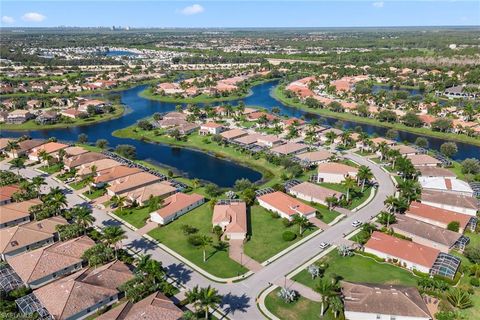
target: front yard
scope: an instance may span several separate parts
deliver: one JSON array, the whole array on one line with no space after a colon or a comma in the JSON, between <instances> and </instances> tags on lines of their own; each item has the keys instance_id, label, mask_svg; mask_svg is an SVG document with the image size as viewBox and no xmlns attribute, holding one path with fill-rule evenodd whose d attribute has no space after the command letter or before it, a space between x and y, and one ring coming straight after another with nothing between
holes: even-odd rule
<instances>
[{"instance_id":1,"label":"front yard","mask_svg":"<svg viewBox=\"0 0 480 320\"><path fill-rule=\"evenodd\" d=\"M251 232L250 239L244 245L244 250L245 254L259 262L262 262L290 246L296 242L302 239L302 237L298 236L299 228L298 226L294 225L287 228L284 226L281 218L273 218L267 210L257 205L250 207L250 220ZM297 233L296 239L292 241L284 241L282 237L283 232L287 230ZM314 228L303 232L303 238L318 229L315 226Z\"/></svg>"},{"instance_id":2,"label":"front yard","mask_svg":"<svg viewBox=\"0 0 480 320\"><path fill-rule=\"evenodd\" d=\"M47 165L39 167L38 169L49 174L52 174L61 171L63 167L63 163L59 162L61 163L56 163L51 165Z\"/></svg>"},{"instance_id":3,"label":"front yard","mask_svg":"<svg viewBox=\"0 0 480 320\"><path fill-rule=\"evenodd\" d=\"M126 221L137 228L141 228L145 225L146 221L149 217L150 211L148 206L144 207L132 208L124 208L118 209L112 212L114 214L120 218Z\"/></svg>"},{"instance_id":4,"label":"front yard","mask_svg":"<svg viewBox=\"0 0 480 320\"><path fill-rule=\"evenodd\" d=\"M370 194L372 187L367 187L367 185L362 193L360 187L358 187L358 192L354 192L350 191L351 203L345 208L347 209L351 209L355 208L363 203L367 200L370 195ZM343 184L322 182L318 184L322 186L336 191L341 192L346 195L346 189L344 185Z\"/></svg>"},{"instance_id":5,"label":"front yard","mask_svg":"<svg viewBox=\"0 0 480 320\"><path fill-rule=\"evenodd\" d=\"M212 226L211 222L213 213L208 204L205 204L187 213L171 223L157 228L149 232L149 235L176 252L213 275L224 278L237 276L248 271L248 270L229 258L228 253L228 248L222 248L219 246L215 236L212 232ZM207 261L203 263L203 256L202 249L195 247L188 242L188 236L183 233L182 226L187 225L198 229L197 235L207 235L213 238L214 246L207 246Z\"/></svg>"},{"instance_id":6,"label":"front yard","mask_svg":"<svg viewBox=\"0 0 480 320\"><path fill-rule=\"evenodd\" d=\"M356 254L350 257L342 257L334 250L326 256L319 260L319 263L327 263L328 265L324 276L328 277L334 274L340 276L344 281L402 285L411 286L416 286L418 278L408 271L386 263L379 263L370 258L361 256ZM319 280L312 279L307 270L303 270L292 279L313 289Z\"/></svg>"}]
</instances>

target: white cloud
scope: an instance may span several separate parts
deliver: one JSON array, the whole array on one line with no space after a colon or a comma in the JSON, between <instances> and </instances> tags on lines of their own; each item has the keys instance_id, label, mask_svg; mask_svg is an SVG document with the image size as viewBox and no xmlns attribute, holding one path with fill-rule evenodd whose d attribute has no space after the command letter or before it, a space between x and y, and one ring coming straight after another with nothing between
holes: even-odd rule
<instances>
[{"instance_id":1,"label":"white cloud","mask_svg":"<svg viewBox=\"0 0 480 320\"><path fill-rule=\"evenodd\" d=\"M202 5L197 4L193 4L193 5L183 8L180 12L184 15L193 15L201 13L205 11L205 10Z\"/></svg>"},{"instance_id":2,"label":"white cloud","mask_svg":"<svg viewBox=\"0 0 480 320\"><path fill-rule=\"evenodd\" d=\"M16 21L15 20L13 17L7 16L2 16L1 19L2 24L12 24Z\"/></svg>"},{"instance_id":3,"label":"white cloud","mask_svg":"<svg viewBox=\"0 0 480 320\"><path fill-rule=\"evenodd\" d=\"M46 19L46 16L36 12L27 12L29 13L25 13L22 17L22 20L29 22L41 22Z\"/></svg>"},{"instance_id":4,"label":"white cloud","mask_svg":"<svg viewBox=\"0 0 480 320\"><path fill-rule=\"evenodd\" d=\"M378 8L382 8L384 7L384 3L383 1L379 1L377 2L373 2L372 5L373 7Z\"/></svg>"}]
</instances>

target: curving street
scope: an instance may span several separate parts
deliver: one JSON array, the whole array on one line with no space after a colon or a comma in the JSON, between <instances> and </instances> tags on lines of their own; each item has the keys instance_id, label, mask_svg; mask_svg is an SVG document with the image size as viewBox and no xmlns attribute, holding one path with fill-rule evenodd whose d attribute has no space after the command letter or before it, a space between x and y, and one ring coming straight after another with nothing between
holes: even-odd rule
<instances>
[{"instance_id":1,"label":"curving street","mask_svg":"<svg viewBox=\"0 0 480 320\"><path fill-rule=\"evenodd\" d=\"M257 306L256 300L259 294L272 283L282 282L286 274L303 264L321 251L319 246L322 241L333 244L340 244L345 234L350 234L355 228L351 225L354 220L366 222L379 213L384 207L384 200L395 192L395 188L389 174L382 170L381 167L356 154L348 153L345 157L370 168L379 186L373 199L364 207L346 217L338 223L327 229L305 243L297 247L241 282L231 283L226 284L213 282L138 234L122 225L126 232L127 239L123 241L123 245L138 253L149 254L154 258L162 262L167 269L170 276L174 278L184 286L190 288L196 285L203 287L210 285L218 289L220 294L224 295L222 310L230 319L264 319ZM120 223L112 218L103 210L93 208L93 214L96 219L95 225L102 227L109 225L119 225ZM81 197L73 193L68 193L67 198L71 206L86 203ZM23 176L30 178L41 174L31 168L19 170ZM46 180L49 187L66 187L48 176ZM9 165L4 162L0 166L4 170L9 170Z\"/></svg>"}]
</instances>

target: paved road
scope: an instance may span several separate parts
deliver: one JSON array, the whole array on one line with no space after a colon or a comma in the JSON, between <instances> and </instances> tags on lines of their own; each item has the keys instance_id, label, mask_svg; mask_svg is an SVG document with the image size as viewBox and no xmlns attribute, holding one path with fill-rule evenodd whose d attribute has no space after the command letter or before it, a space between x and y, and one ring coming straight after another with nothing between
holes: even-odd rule
<instances>
[{"instance_id":1,"label":"paved road","mask_svg":"<svg viewBox=\"0 0 480 320\"><path fill-rule=\"evenodd\" d=\"M386 197L393 194L395 190L393 183L389 175L378 166L353 153L346 156L346 157L370 168L379 185L376 195L371 202L361 209L313 238L304 244L294 249L247 279L240 282L229 284L220 284L211 281L148 241L135 232L125 227L127 238L122 245L145 254L151 254L153 258L162 262L171 276L175 278L185 286L190 288L196 285L203 286L213 285L224 297L222 309L231 319L246 320L264 319L256 305L256 299L260 292L273 283L277 283L283 279L286 274L298 267L320 252L319 246L321 242L336 244L341 243L344 234L348 234L354 230L351 224L355 219L364 222L369 220L383 209ZM93 214L96 219L95 225L102 227L109 225L118 225L119 223L101 210L93 208ZM74 205L84 203L84 200L71 192L67 197L70 204ZM39 173L29 168L20 171L23 176L31 178ZM61 185L52 179L46 178L48 185L53 187ZM2 164L0 168L8 170L8 165Z\"/></svg>"}]
</instances>

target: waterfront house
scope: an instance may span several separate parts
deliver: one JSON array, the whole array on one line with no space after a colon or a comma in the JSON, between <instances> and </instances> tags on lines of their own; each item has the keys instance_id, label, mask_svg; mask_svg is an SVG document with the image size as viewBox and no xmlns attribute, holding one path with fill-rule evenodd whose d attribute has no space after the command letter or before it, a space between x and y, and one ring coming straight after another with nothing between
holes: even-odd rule
<instances>
[{"instance_id":1,"label":"waterfront house","mask_svg":"<svg viewBox=\"0 0 480 320\"><path fill-rule=\"evenodd\" d=\"M213 214L212 218L212 222L213 226L220 226L223 231L225 236L230 239L245 240L247 233L247 214L246 203L242 201L230 200L225 200L215 205Z\"/></svg>"},{"instance_id":2,"label":"waterfront house","mask_svg":"<svg viewBox=\"0 0 480 320\"><path fill-rule=\"evenodd\" d=\"M283 218L290 220L292 220L292 216L298 214L307 218L308 219L315 217L316 213L316 209L280 191L275 191L277 192L268 193L261 196L257 197L259 204L266 209L279 214Z\"/></svg>"},{"instance_id":3,"label":"waterfront house","mask_svg":"<svg viewBox=\"0 0 480 320\"><path fill-rule=\"evenodd\" d=\"M324 163L320 163L318 166L317 175L317 182L337 183L341 183L348 177L356 178L358 170L357 168L341 163L328 162Z\"/></svg>"},{"instance_id":4,"label":"waterfront house","mask_svg":"<svg viewBox=\"0 0 480 320\"><path fill-rule=\"evenodd\" d=\"M17 225L26 223L30 221L30 208L34 206L43 203L38 199L31 199L24 201L18 202L14 202L0 206L0 229L12 227Z\"/></svg>"},{"instance_id":5,"label":"waterfront house","mask_svg":"<svg viewBox=\"0 0 480 320\"><path fill-rule=\"evenodd\" d=\"M136 203L141 206L145 205L152 197L158 197L162 199L171 195L176 194L177 190L170 182L166 181L158 182L132 190L124 194L127 199L130 203Z\"/></svg>"},{"instance_id":6,"label":"waterfront house","mask_svg":"<svg viewBox=\"0 0 480 320\"><path fill-rule=\"evenodd\" d=\"M436 177L441 178L456 179L456 174L451 171L445 168L440 167L428 166L421 166L416 168L418 172L419 172L421 177Z\"/></svg>"},{"instance_id":7,"label":"waterfront house","mask_svg":"<svg viewBox=\"0 0 480 320\"><path fill-rule=\"evenodd\" d=\"M106 159L101 159L82 164L78 167L77 168L77 176L82 177L93 174L92 170L94 169L97 173L101 171L110 169L121 165L118 161L108 158L104 158Z\"/></svg>"},{"instance_id":8,"label":"waterfront house","mask_svg":"<svg viewBox=\"0 0 480 320\"><path fill-rule=\"evenodd\" d=\"M190 211L204 203L205 199L204 197L200 195L195 193L191 194L187 194L179 192L164 199L162 208L154 212L150 213L150 220L161 225L164 225L174 220L184 214Z\"/></svg>"},{"instance_id":9,"label":"waterfront house","mask_svg":"<svg viewBox=\"0 0 480 320\"><path fill-rule=\"evenodd\" d=\"M409 156L414 155L418 153L418 151L416 148L406 145L394 145L390 147L393 150L398 150L399 154L403 156Z\"/></svg>"},{"instance_id":10,"label":"waterfront house","mask_svg":"<svg viewBox=\"0 0 480 320\"><path fill-rule=\"evenodd\" d=\"M7 151L6 153L8 157L13 158L25 156L33 149L42 145L47 142L44 141L46 140L31 139L33 140L26 140L19 142L18 143L18 149L15 149Z\"/></svg>"},{"instance_id":11,"label":"waterfront house","mask_svg":"<svg viewBox=\"0 0 480 320\"><path fill-rule=\"evenodd\" d=\"M95 314L98 310L116 303L120 297L120 292L118 288L127 281L133 278L133 274L124 262L114 261L103 266L81 270L71 275L53 282L33 291L34 295L53 318L58 320L77 319L84 319L91 315Z\"/></svg>"},{"instance_id":12,"label":"waterfront house","mask_svg":"<svg viewBox=\"0 0 480 320\"><path fill-rule=\"evenodd\" d=\"M308 152L297 154L295 155L295 159L296 159L301 163L307 166L317 165L318 164L328 162L335 156L331 152L324 150L318 150L316 151Z\"/></svg>"},{"instance_id":13,"label":"waterfront house","mask_svg":"<svg viewBox=\"0 0 480 320\"><path fill-rule=\"evenodd\" d=\"M344 311L345 319L352 320L416 320L431 320L432 317L421 295L415 287L410 287L394 285L359 283L353 283L342 281L341 285L344 304Z\"/></svg>"},{"instance_id":14,"label":"waterfront house","mask_svg":"<svg viewBox=\"0 0 480 320\"><path fill-rule=\"evenodd\" d=\"M374 231L371 237L365 245L365 252L375 255L387 261L401 266L409 270L416 271L433 275L437 274L443 276L453 279L460 265L460 259L433 248L410 241L398 238L378 231Z\"/></svg>"},{"instance_id":15,"label":"waterfront house","mask_svg":"<svg viewBox=\"0 0 480 320\"><path fill-rule=\"evenodd\" d=\"M474 216L436 207L415 201L410 204L409 209L405 212L405 216L433 225L446 229L447 229L449 223L454 222L459 222L459 233L462 233L467 230L474 231L477 223L477 218Z\"/></svg>"},{"instance_id":16,"label":"waterfront house","mask_svg":"<svg viewBox=\"0 0 480 320\"><path fill-rule=\"evenodd\" d=\"M119 178L109 183L107 190L108 195L112 196L117 195L121 195L128 192L139 188L145 186L161 181L161 178L149 173L143 171L138 173Z\"/></svg>"},{"instance_id":17,"label":"waterfront house","mask_svg":"<svg viewBox=\"0 0 480 320\"><path fill-rule=\"evenodd\" d=\"M397 215L395 223L390 225L390 226L395 233L402 235L416 243L440 250L441 251L447 253L452 249L456 249L462 251L469 240L468 238L459 233L412 218L402 215Z\"/></svg>"},{"instance_id":18,"label":"waterfront house","mask_svg":"<svg viewBox=\"0 0 480 320\"><path fill-rule=\"evenodd\" d=\"M276 146L280 145L284 142L283 141L280 137L273 135L259 135L256 143L261 146L272 148Z\"/></svg>"},{"instance_id":19,"label":"waterfront house","mask_svg":"<svg viewBox=\"0 0 480 320\"><path fill-rule=\"evenodd\" d=\"M441 161L429 155L425 154L416 154L412 155L407 155L407 157L415 167L427 166L434 167L441 165Z\"/></svg>"},{"instance_id":20,"label":"waterfront house","mask_svg":"<svg viewBox=\"0 0 480 320\"><path fill-rule=\"evenodd\" d=\"M66 170L68 170L87 164L91 162L96 161L108 158L104 154L96 152L86 152L88 153L84 153L77 155L73 156L65 160L64 161L64 166Z\"/></svg>"},{"instance_id":21,"label":"waterfront house","mask_svg":"<svg viewBox=\"0 0 480 320\"><path fill-rule=\"evenodd\" d=\"M64 149L70 145L56 142L48 142L46 143L41 145L37 147L35 147L28 152L28 158L33 161L40 161L42 160L40 156L43 152L44 152L49 155L59 151L59 150Z\"/></svg>"},{"instance_id":22,"label":"waterfront house","mask_svg":"<svg viewBox=\"0 0 480 320\"><path fill-rule=\"evenodd\" d=\"M41 113L39 114L35 120L38 124L43 125L47 125L56 123L59 117L59 115L57 112L50 110L48 110Z\"/></svg>"},{"instance_id":23,"label":"waterfront house","mask_svg":"<svg viewBox=\"0 0 480 320\"><path fill-rule=\"evenodd\" d=\"M451 193L447 193L439 191L423 190L421 196L421 203L440 208L473 216L475 216L479 208L478 200L474 197Z\"/></svg>"},{"instance_id":24,"label":"waterfront house","mask_svg":"<svg viewBox=\"0 0 480 320\"><path fill-rule=\"evenodd\" d=\"M160 320L178 320L183 319L184 312L175 305L170 299L160 292L157 292L150 295L136 303L132 303L131 301L124 302L96 318L98 320L124 320L137 319Z\"/></svg>"},{"instance_id":25,"label":"waterfront house","mask_svg":"<svg viewBox=\"0 0 480 320\"><path fill-rule=\"evenodd\" d=\"M336 137L333 142L334 143L339 143L341 139L340 137L343 133L343 131L335 128L330 128L319 132L319 138L322 143L328 142L328 134L329 132L333 132L336 136Z\"/></svg>"},{"instance_id":26,"label":"waterfront house","mask_svg":"<svg viewBox=\"0 0 480 320\"><path fill-rule=\"evenodd\" d=\"M275 154L280 156L285 155L292 155L304 152L308 150L308 145L303 144L299 143L288 142L286 143L278 146L271 149L270 151Z\"/></svg>"},{"instance_id":27,"label":"waterfront house","mask_svg":"<svg viewBox=\"0 0 480 320\"><path fill-rule=\"evenodd\" d=\"M439 177L425 177L421 176L418 180L423 190L430 191L440 191L444 193L449 193L467 196L471 197L475 194L473 190L468 183L462 180Z\"/></svg>"},{"instance_id":28,"label":"waterfront house","mask_svg":"<svg viewBox=\"0 0 480 320\"><path fill-rule=\"evenodd\" d=\"M63 242L58 242L45 247L28 252L23 253L14 257L8 258L7 262L10 266L21 279L25 285L32 289L38 288L59 278L77 271L81 269L83 264L82 256L84 252L95 245L95 242L87 236L76 238Z\"/></svg>"},{"instance_id":29,"label":"waterfront house","mask_svg":"<svg viewBox=\"0 0 480 320\"><path fill-rule=\"evenodd\" d=\"M20 191L20 190L19 186L15 184L10 184L12 185L1 186L0 189L0 205L4 205L9 203L12 201L12 197L16 192Z\"/></svg>"},{"instance_id":30,"label":"waterfront house","mask_svg":"<svg viewBox=\"0 0 480 320\"><path fill-rule=\"evenodd\" d=\"M10 112L7 117L6 122L12 124L21 124L33 118L34 117L32 113L29 112L31 111L18 109Z\"/></svg>"},{"instance_id":31,"label":"waterfront house","mask_svg":"<svg viewBox=\"0 0 480 320\"><path fill-rule=\"evenodd\" d=\"M199 133L205 135L210 135L208 134L214 135L219 134L221 133L223 129L223 125L218 123L212 122L208 122L201 125Z\"/></svg>"},{"instance_id":32,"label":"waterfront house","mask_svg":"<svg viewBox=\"0 0 480 320\"><path fill-rule=\"evenodd\" d=\"M77 119L81 117L87 113L81 111L74 108L70 108L68 109L63 110L59 113L63 116L66 117L73 119Z\"/></svg>"},{"instance_id":33,"label":"waterfront house","mask_svg":"<svg viewBox=\"0 0 480 320\"><path fill-rule=\"evenodd\" d=\"M115 166L108 168L100 170L97 169L96 175L94 178L93 185L98 188L117 179L131 175L137 173L142 172L142 170L137 168L124 166L125 165L115 165ZM96 162L91 162L94 163Z\"/></svg>"},{"instance_id":34,"label":"waterfront house","mask_svg":"<svg viewBox=\"0 0 480 320\"><path fill-rule=\"evenodd\" d=\"M248 134L245 130L239 129L230 129L232 130L228 130L221 133L220 134L222 137L223 138L229 141L234 140L247 135Z\"/></svg>"},{"instance_id":35,"label":"waterfront house","mask_svg":"<svg viewBox=\"0 0 480 320\"><path fill-rule=\"evenodd\" d=\"M299 198L308 202L313 202L328 206L326 199L330 197L334 197L339 200L343 195L342 193L308 182L303 182L288 188L287 192Z\"/></svg>"},{"instance_id":36,"label":"waterfront house","mask_svg":"<svg viewBox=\"0 0 480 320\"><path fill-rule=\"evenodd\" d=\"M244 146L252 145L256 143L257 143L258 139L261 135L256 133L254 134L248 134L239 138L234 139L234 143Z\"/></svg>"},{"instance_id":37,"label":"waterfront house","mask_svg":"<svg viewBox=\"0 0 480 320\"><path fill-rule=\"evenodd\" d=\"M58 240L58 235L55 226L68 224L64 218L59 216L55 216L39 221L31 221L31 222L15 226L8 228L0 229L0 237L2 240L0 243L0 253L3 260L7 257L15 256L26 251L29 251L45 245L50 244Z\"/></svg>"}]
</instances>

